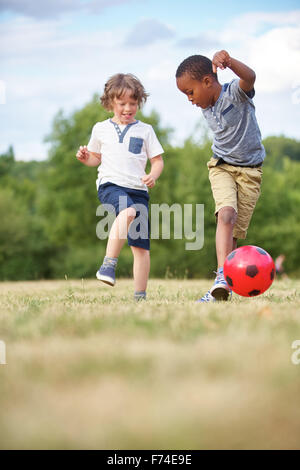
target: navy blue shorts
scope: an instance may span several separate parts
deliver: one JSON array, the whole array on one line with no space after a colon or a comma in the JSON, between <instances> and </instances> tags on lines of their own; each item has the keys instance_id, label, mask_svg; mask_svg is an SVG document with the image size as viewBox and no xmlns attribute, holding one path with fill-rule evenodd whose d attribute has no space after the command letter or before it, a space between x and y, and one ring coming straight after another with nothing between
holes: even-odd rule
<instances>
[{"instance_id":1,"label":"navy blue shorts","mask_svg":"<svg viewBox=\"0 0 300 470\"><path fill-rule=\"evenodd\" d=\"M147 191L141 190L137 190L120 186L108 182L99 186L98 191L98 198L103 205L107 206L107 210L110 212L114 210L117 216L123 209L130 207L134 207L137 211L135 220L131 223L128 234L128 245L145 249L150 251L150 234L149 211L149 195Z\"/></svg>"}]
</instances>

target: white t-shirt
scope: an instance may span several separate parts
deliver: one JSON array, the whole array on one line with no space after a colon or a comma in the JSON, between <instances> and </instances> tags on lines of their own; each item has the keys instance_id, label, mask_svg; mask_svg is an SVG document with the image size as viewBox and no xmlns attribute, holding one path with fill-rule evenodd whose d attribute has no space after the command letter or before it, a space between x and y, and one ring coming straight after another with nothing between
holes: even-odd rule
<instances>
[{"instance_id":1,"label":"white t-shirt","mask_svg":"<svg viewBox=\"0 0 300 470\"><path fill-rule=\"evenodd\" d=\"M87 147L89 151L101 154L101 163L98 168L98 177L96 182L97 188L108 181L117 185L140 190L147 190L147 186L140 180L145 174L145 169L147 160L159 155L164 152L159 142L151 125L138 121L125 126L118 125L110 119L94 124L91 137Z\"/></svg>"}]
</instances>

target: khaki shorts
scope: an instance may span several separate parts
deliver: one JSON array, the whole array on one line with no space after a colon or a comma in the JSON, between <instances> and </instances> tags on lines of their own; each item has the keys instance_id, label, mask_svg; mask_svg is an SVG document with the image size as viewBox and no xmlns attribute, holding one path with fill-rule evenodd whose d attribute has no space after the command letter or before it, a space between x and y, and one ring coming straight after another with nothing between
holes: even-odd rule
<instances>
[{"instance_id":1,"label":"khaki shorts","mask_svg":"<svg viewBox=\"0 0 300 470\"><path fill-rule=\"evenodd\" d=\"M254 168L234 166L224 163L216 166L218 159L212 157L207 164L209 171L209 177L213 195L215 202L215 215L223 207L233 207L237 213L237 219L233 231L233 238L245 239L252 215L257 201L260 195L260 191L262 176L262 167Z\"/></svg>"}]
</instances>

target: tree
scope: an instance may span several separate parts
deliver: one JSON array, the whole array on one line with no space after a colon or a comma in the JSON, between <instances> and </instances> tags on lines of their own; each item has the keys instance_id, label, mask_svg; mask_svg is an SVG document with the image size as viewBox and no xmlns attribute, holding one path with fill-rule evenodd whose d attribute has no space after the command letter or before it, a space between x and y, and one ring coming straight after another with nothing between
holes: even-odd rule
<instances>
[{"instance_id":1,"label":"tree","mask_svg":"<svg viewBox=\"0 0 300 470\"><path fill-rule=\"evenodd\" d=\"M292 160L300 162L300 141L286 137L281 135L282 136L271 136L266 138L263 142L266 152L266 159L265 164L279 170L283 169L283 162L286 157Z\"/></svg>"},{"instance_id":2,"label":"tree","mask_svg":"<svg viewBox=\"0 0 300 470\"><path fill-rule=\"evenodd\" d=\"M67 118L60 110L54 120L52 132L46 139L51 145L47 167L41 178L42 188L38 204L38 211L44 221L44 227L50 241L57 248L57 256L50 262L56 276L66 274L80 276L93 276L95 271L95 257L100 260L104 254L106 242L97 240L96 233L96 225L99 221L96 216L96 209L99 204L95 183L98 169L84 166L75 157L78 147L87 144L93 127L96 122L104 120L111 116L100 104L95 94L91 102ZM170 129L164 129L160 126L159 117L154 111L147 118L139 111L137 118L151 124L162 142L167 146ZM131 257L125 254L124 275L128 275L131 270ZM77 261L80 256L80 263Z\"/></svg>"},{"instance_id":3,"label":"tree","mask_svg":"<svg viewBox=\"0 0 300 470\"><path fill-rule=\"evenodd\" d=\"M82 108L67 116L61 110L55 117L52 128L47 140L51 145L48 160L40 162L21 162L15 160L12 146L0 159L0 279L27 279L73 277L93 277L105 251L106 240L100 241L96 236L96 226L99 220L96 215L98 202L95 182L98 170L82 165L75 157L78 147L88 143L92 128L95 123L108 118L110 114L102 108L96 96ZM204 205L204 247L196 251L186 251L185 244L188 240L175 240L173 228L170 240L151 240L151 277L176 276L194 278L212 276L216 264L214 203L208 178L207 163L211 155L211 142L202 128L196 131L197 138L188 138L181 147L172 147L169 143L171 130L161 126L159 115L153 111L150 115L146 116L140 111L136 117L151 124L164 148L165 169L156 185L150 192L151 204L180 204ZM260 245L274 257L283 252L286 256L286 272L300 274L300 241L299 186L300 174L299 141L280 136L264 139L267 155L263 170L262 193L255 210L248 233L248 239L239 243ZM125 247L122 251L118 271L118 276L130 276L132 272L132 258L130 249ZM171 216L171 225L175 219Z\"/></svg>"},{"instance_id":4,"label":"tree","mask_svg":"<svg viewBox=\"0 0 300 470\"><path fill-rule=\"evenodd\" d=\"M8 174L11 170L15 162L13 147L11 146L10 146L7 152L1 155L0 156L0 178Z\"/></svg>"}]
</instances>

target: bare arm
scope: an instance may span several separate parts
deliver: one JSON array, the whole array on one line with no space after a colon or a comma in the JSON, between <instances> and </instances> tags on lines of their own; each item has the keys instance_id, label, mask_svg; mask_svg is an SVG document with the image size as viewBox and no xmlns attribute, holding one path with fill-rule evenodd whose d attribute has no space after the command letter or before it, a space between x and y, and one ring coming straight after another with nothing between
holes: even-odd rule
<instances>
[{"instance_id":1,"label":"bare arm","mask_svg":"<svg viewBox=\"0 0 300 470\"><path fill-rule=\"evenodd\" d=\"M149 174L144 176L141 180L150 188L154 187L156 181L159 177L163 170L164 166L163 157L160 155L154 157L150 159L151 165L151 170Z\"/></svg>"},{"instance_id":2,"label":"bare arm","mask_svg":"<svg viewBox=\"0 0 300 470\"><path fill-rule=\"evenodd\" d=\"M85 146L81 146L78 151L76 155L77 159L87 166L94 167L99 166L101 162L101 154L96 153L88 151L87 147Z\"/></svg>"},{"instance_id":3,"label":"bare arm","mask_svg":"<svg viewBox=\"0 0 300 470\"><path fill-rule=\"evenodd\" d=\"M255 82L256 76L254 71L249 67L236 59L230 57L227 51L222 50L216 53L213 58L212 62L213 66L213 72L216 73L218 67L223 70L228 66L240 79L239 83L240 87L243 91L248 92L252 90Z\"/></svg>"}]
</instances>

